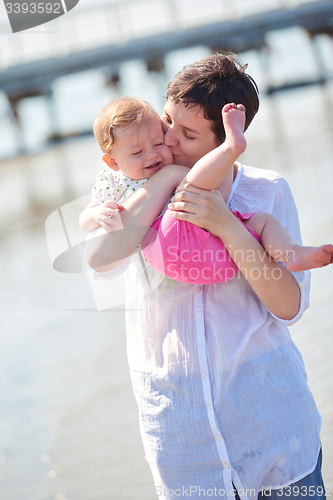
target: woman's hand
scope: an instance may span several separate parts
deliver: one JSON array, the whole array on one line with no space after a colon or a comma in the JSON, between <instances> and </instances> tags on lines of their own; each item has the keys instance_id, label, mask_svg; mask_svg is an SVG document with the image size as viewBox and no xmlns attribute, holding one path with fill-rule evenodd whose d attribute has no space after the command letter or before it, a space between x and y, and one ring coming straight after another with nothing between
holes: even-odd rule
<instances>
[{"instance_id":1,"label":"woman's hand","mask_svg":"<svg viewBox=\"0 0 333 500\"><path fill-rule=\"evenodd\" d=\"M227 207L221 193L217 190L209 191L195 187L184 180L178 187L168 207L172 212L173 217L180 220L184 220L192 223L206 230L214 235L222 238L222 230L228 219L232 214Z\"/></svg>"}]
</instances>

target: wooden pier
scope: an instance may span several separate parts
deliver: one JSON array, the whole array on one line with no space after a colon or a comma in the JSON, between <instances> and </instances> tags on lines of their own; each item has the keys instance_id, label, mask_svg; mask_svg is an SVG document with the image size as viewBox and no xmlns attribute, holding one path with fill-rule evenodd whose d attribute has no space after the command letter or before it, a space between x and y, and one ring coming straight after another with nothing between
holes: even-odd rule
<instances>
[{"instance_id":1,"label":"wooden pier","mask_svg":"<svg viewBox=\"0 0 333 500\"><path fill-rule=\"evenodd\" d=\"M300 26L312 36L323 34L333 35L333 0L323 0L301 5L295 8L282 8L249 16L234 20L222 21L189 29L177 30L143 38L135 39L119 45L107 45L92 49L79 52L74 52L62 58L58 57L34 61L6 68L0 72L0 87L7 95L10 101L14 102L24 97L42 95L48 92L53 81L59 77L73 73L101 67L109 67L111 73L122 62L138 58L147 61L148 68L162 67L161 60L169 51L200 45L205 45L213 49L228 50L238 53L252 49L260 49L265 46L265 36L269 32L295 26Z\"/></svg>"},{"instance_id":2,"label":"wooden pier","mask_svg":"<svg viewBox=\"0 0 333 500\"><path fill-rule=\"evenodd\" d=\"M169 14L169 25L158 34L147 36L139 36L135 32L128 34L121 29L120 14L116 9L123 9L127 6L139 6L142 0L122 0L118 3L106 4L105 19L109 22L115 15L120 28L115 38L93 48L83 48L78 44L65 54L57 53L52 57L43 57L39 59L25 61L22 53L22 60L16 64L0 68L0 89L6 94L18 126L20 129L20 121L18 113L18 104L22 99L37 96L46 96L49 112L54 115L52 84L57 78L74 73L100 68L109 74L110 82L119 80L118 69L120 64L126 61L139 59L146 61L148 71L161 71L164 66L164 57L168 52L195 46L203 45L215 50L229 50L238 53L253 49L260 51L267 47L266 36L269 32L297 26L305 30L314 43L317 35L324 34L333 37L333 0L320 0L291 6L289 0L280 0L280 7L273 10L268 10L249 15L224 15L222 19L212 23L189 25L182 19L177 7L177 0L152 0L155 6L161 1ZM313 42L319 77L306 81L298 81L277 86L267 81L266 92L268 94L295 87L324 83L329 76L325 73L320 54ZM54 139L61 139L58 132L54 129ZM54 122L53 117L49 122Z\"/></svg>"}]
</instances>

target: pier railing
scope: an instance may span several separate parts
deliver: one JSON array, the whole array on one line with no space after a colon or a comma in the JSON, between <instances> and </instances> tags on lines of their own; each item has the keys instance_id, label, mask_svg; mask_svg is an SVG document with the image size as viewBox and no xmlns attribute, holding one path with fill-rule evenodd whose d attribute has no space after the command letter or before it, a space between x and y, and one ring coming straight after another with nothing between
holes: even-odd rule
<instances>
[{"instance_id":1,"label":"pier railing","mask_svg":"<svg viewBox=\"0 0 333 500\"><path fill-rule=\"evenodd\" d=\"M105 45L115 46L124 45L132 40L144 38L147 34L152 35L181 31L222 21L237 20L266 11L292 9L310 2L303 0L232 0L206 0L200 3L193 0L108 0L103 2L101 0L90 4L82 3L64 16L37 28L7 36L1 36L0 51L0 70L37 60L64 57L71 53L79 52ZM0 29L0 34L11 33L9 25L1 24Z\"/></svg>"}]
</instances>

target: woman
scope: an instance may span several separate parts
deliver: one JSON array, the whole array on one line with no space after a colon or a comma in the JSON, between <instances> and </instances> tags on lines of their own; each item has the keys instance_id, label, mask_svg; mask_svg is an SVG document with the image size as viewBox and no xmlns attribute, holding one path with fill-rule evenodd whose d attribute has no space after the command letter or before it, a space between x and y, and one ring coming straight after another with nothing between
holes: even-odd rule
<instances>
[{"instance_id":1,"label":"woman","mask_svg":"<svg viewBox=\"0 0 333 500\"><path fill-rule=\"evenodd\" d=\"M287 327L298 320L308 305L309 272L291 274L285 267L270 259L261 246L230 212L268 212L276 216L299 244L300 238L297 211L287 182L276 173L242 166L235 163L216 192L203 191L188 185L180 185L173 200L174 217L192 222L221 238L240 271L233 280L216 285L196 286L171 280L156 272L144 262L139 252L124 260L137 246L184 175L183 167L166 167L155 174L124 206L121 216L124 230L91 240L87 261L97 271L93 273L97 279L112 278L125 270L128 286L127 315L128 353L133 387L139 408L141 432L147 459L154 477L157 494L160 498L233 498L235 493L243 500L258 497L325 498L320 469L320 417L306 382L306 375L301 356L291 339ZM245 105L249 125L258 108L257 87L233 55L215 55L183 69L168 86L163 118L165 125L165 144L171 147L175 164L190 167L200 158L224 140L220 117L221 108L229 101Z\"/></svg>"}]
</instances>

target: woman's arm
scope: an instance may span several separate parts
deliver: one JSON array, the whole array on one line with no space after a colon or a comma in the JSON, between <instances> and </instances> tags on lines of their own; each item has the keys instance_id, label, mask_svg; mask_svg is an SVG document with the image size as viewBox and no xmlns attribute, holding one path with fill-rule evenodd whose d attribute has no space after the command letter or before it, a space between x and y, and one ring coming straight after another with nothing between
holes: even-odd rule
<instances>
[{"instance_id":1,"label":"woman's arm","mask_svg":"<svg viewBox=\"0 0 333 500\"><path fill-rule=\"evenodd\" d=\"M91 267L100 272L108 270L118 266L120 261L132 254L133 252L142 241L145 235L166 203L172 191L177 187L188 171L187 167L173 165L169 165L156 172L130 199L123 204L123 210L115 216L117 224L111 233L98 229L99 236L86 241L85 252L88 263Z\"/></svg>"},{"instance_id":2,"label":"woman's arm","mask_svg":"<svg viewBox=\"0 0 333 500\"><path fill-rule=\"evenodd\" d=\"M186 184L181 190L175 194L173 204L168 208L176 210L173 214L176 219L189 221L217 236L221 239L233 260L265 307L276 316L282 319L289 320L295 317L299 311L301 294L297 282L291 273L282 265L272 259L258 242L236 218L228 209L220 192L202 190ZM182 209L186 212L178 212Z\"/></svg>"}]
</instances>

